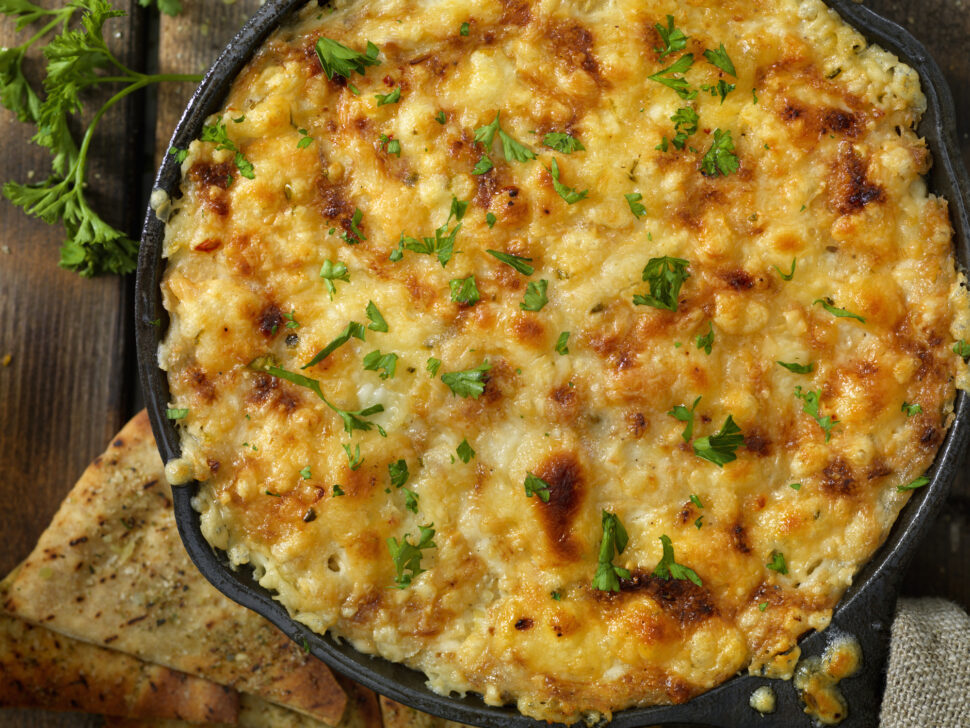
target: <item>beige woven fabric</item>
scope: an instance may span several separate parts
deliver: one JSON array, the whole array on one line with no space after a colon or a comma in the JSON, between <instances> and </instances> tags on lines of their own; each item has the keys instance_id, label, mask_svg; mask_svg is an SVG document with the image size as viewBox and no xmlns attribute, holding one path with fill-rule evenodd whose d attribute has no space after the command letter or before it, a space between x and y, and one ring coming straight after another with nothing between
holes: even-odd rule
<instances>
[{"instance_id":1,"label":"beige woven fabric","mask_svg":"<svg viewBox=\"0 0 970 728\"><path fill-rule=\"evenodd\" d=\"M936 598L921 599L900 599L893 627L887 682L880 719L880 728L970 728L970 617L956 604Z\"/></svg>"}]
</instances>

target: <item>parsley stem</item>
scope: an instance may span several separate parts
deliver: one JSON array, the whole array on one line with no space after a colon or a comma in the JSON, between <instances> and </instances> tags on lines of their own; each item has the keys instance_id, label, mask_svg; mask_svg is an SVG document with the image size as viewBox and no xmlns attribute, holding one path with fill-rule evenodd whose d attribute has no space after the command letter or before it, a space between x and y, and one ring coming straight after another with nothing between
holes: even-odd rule
<instances>
[{"instance_id":1,"label":"parsley stem","mask_svg":"<svg viewBox=\"0 0 970 728\"><path fill-rule=\"evenodd\" d=\"M24 51L52 30L57 24L62 22L66 25L74 11L74 7L69 7L61 10L59 15L52 20L23 44L17 47ZM65 16L63 18L59 17L61 13Z\"/></svg>"}]
</instances>

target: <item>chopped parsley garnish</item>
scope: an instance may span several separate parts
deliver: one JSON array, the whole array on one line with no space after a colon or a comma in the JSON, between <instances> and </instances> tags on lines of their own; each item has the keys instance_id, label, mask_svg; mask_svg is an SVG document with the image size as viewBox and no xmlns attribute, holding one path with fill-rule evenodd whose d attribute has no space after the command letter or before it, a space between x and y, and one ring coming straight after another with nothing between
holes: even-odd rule
<instances>
[{"instance_id":1,"label":"chopped parsley garnish","mask_svg":"<svg viewBox=\"0 0 970 728\"><path fill-rule=\"evenodd\" d=\"M408 511L416 514L418 511L418 501L419 497L417 493L407 488L403 488L402 492L405 494L405 506Z\"/></svg>"},{"instance_id":2,"label":"chopped parsley garnish","mask_svg":"<svg viewBox=\"0 0 970 728\"><path fill-rule=\"evenodd\" d=\"M370 371L380 371L379 378L384 379L393 378L395 374L396 366L398 359L398 355L394 353L382 354L379 350L375 350L366 355L363 359L363 369Z\"/></svg>"},{"instance_id":3,"label":"chopped parsley garnish","mask_svg":"<svg viewBox=\"0 0 970 728\"><path fill-rule=\"evenodd\" d=\"M690 500L693 504L699 508L704 508L704 507L699 497L695 494L690 494Z\"/></svg>"},{"instance_id":4,"label":"chopped parsley garnish","mask_svg":"<svg viewBox=\"0 0 970 728\"><path fill-rule=\"evenodd\" d=\"M301 135L301 137L297 144L297 149L304 149L308 147L314 140L308 133L306 129L302 128L298 130Z\"/></svg>"},{"instance_id":5,"label":"chopped parsley garnish","mask_svg":"<svg viewBox=\"0 0 970 728\"><path fill-rule=\"evenodd\" d=\"M432 523L427 526L419 526L420 532L420 537L416 545L409 542L410 534L406 533L400 543L393 536L387 540L389 549L396 571L395 583L397 588L404 589L411 585L413 579L425 571L421 568L422 550L437 547L433 540L435 533Z\"/></svg>"},{"instance_id":6,"label":"chopped parsley garnish","mask_svg":"<svg viewBox=\"0 0 970 728\"><path fill-rule=\"evenodd\" d=\"M458 303L468 305L472 305L480 300L480 295L477 286L475 276L472 275L463 279L453 279L449 281L451 300Z\"/></svg>"},{"instance_id":7,"label":"chopped parsley garnish","mask_svg":"<svg viewBox=\"0 0 970 728\"><path fill-rule=\"evenodd\" d=\"M562 597L560 592L556 591L552 591L550 595L553 600L557 601L561 601Z\"/></svg>"},{"instance_id":8,"label":"chopped parsley garnish","mask_svg":"<svg viewBox=\"0 0 970 728\"><path fill-rule=\"evenodd\" d=\"M400 157L401 153L401 145L399 140L390 137L385 134L381 134L379 138L379 144L381 148L385 150L388 154Z\"/></svg>"},{"instance_id":9,"label":"chopped parsley garnish","mask_svg":"<svg viewBox=\"0 0 970 728\"><path fill-rule=\"evenodd\" d=\"M963 339L962 339L955 343L952 349L954 353L961 357L966 361L970 358L970 343Z\"/></svg>"},{"instance_id":10,"label":"chopped parsley garnish","mask_svg":"<svg viewBox=\"0 0 970 728\"><path fill-rule=\"evenodd\" d=\"M834 316L840 318L850 318L858 320L862 323L866 322L865 318L859 315L835 306L831 298L820 299L822 298L814 300L813 304L820 304L827 311Z\"/></svg>"},{"instance_id":11,"label":"chopped parsley garnish","mask_svg":"<svg viewBox=\"0 0 970 728\"><path fill-rule=\"evenodd\" d=\"M697 132L699 119L695 110L687 105L677 110L675 114L669 118L675 123L675 130L676 134L672 140L673 145L679 150L682 150L686 144L687 139L692 135Z\"/></svg>"},{"instance_id":12,"label":"chopped parsley garnish","mask_svg":"<svg viewBox=\"0 0 970 728\"><path fill-rule=\"evenodd\" d=\"M602 591L620 591L619 578L630 578L630 573L627 569L616 566L612 563L615 554L622 554L628 543L629 539L628 534L617 516L603 509L601 525L603 533L599 551L597 571L592 581L592 587Z\"/></svg>"},{"instance_id":13,"label":"chopped parsley garnish","mask_svg":"<svg viewBox=\"0 0 970 728\"><path fill-rule=\"evenodd\" d=\"M334 484L332 487L332 497L338 497L346 495L340 484Z\"/></svg>"},{"instance_id":14,"label":"chopped parsley garnish","mask_svg":"<svg viewBox=\"0 0 970 728\"><path fill-rule=\"evenodd\" d=\"M487 152L491 147L497 131L502 145L504 155L507 161L514 161L523 162L535 159L535 153L527 147L518 142L501 128L500 121L500 112L496 112L495 119L490 124L474 129L474 140L484 146Z\"/></svg>"},{"instance_id":15,"label":"chopped parsley garnish","mask_svg":"<svg viewBox=\"0 0 970 728\"><path fill-rule=\"evenodd\" d=\"M685 442L689 442L692 436L693 430L693 424L694 412L698 403L701 399L701 396L698 396L689 409L683 405L676 405L667 414L674 417L678 420L687 423L682 433L682 438Z\"/></svg>"},{"instance_id":16,"label":"chopped parsley garnish","mask_svg":"<svg viewBox=\"0 0 970 728\"><path fill-rule=\"evenodd\" d=\"M493 228L497 220L496 216L493 213L489 212L485 214L485 220L489 228Z\"/></svg>"},{"instance_id":17,"label":"chopped parsley garnish","mask_svg":"<svg viewBox=\"0 0 970 728\"><path fill-rule=\"evenodd\" d=\"M811 362L805 365L780 361L776 361L775 363L794 373L801 374L807 374L814 371L814 362Z\"/></svg>"},{"instance_id":18,"label":"chopped parsley garnish","mask_svg":"<svg viewBox=\"0 0 970 728\"><path fill-rule=\"evenodd\" d=\"M485 251L500 261L509 265L522 274L528 276L533 275L534 269L530 264L533 259L489 249Z\"/></svg>"},{"instance_id":19,"label":"chopped parsley garnish","mask_svg":"<svg viewBox=\"0 0 970 728\"><path fill-rule=\"evenodd\" d=\"M398 249L404 248L418 254L436 255L443 268L446 266L454 252L454 244L456 237L462 226L461 221L467 209L469 201L460 201L453 195L448 217L443 225L436 229L433 237L423 237L420 241L402 234ZM449 232L449 226L453 217L458 223ZM391 260L399 260L401 257L395 257L396 250L391 256Z\"/></svg>"},{"instance_id":20,"label":"chopped parsley garnish","mask_svg":"<svg viewBox=\"0 0 970 728\"><path fill-rule=\"evenodd\" d=\"M714 177L720 175L727 176L739 170L739 164L730 130L715 129L713 142L701 161L701 171L705 176Z\"/></svg>"},{"instance_id":21,"label":"chopped parsley garnish","mask_svg":"<svg viewBox=\"0 0 970 728\"><path fill-rule=\"evenodd\" d=\"M373 301L369 301L366 310L366 316L370 323L367 326L368 329L376 332L388 332L388 326L386 321L376 306Z\"/></svg>"},{"instance_id":22,"label":"chopped parsley garnish","mask_svg":"<svg viewBox=\"0 0 970 728\"><path fill-rule=\"evenodd\" d=\"M325 285L329 294L330 300L333 300L333 296L336 291L336 287L334 281L341 281L350 282L349 273L346 264L340 261L325 260L318 275L325 280Z\"/></svg>"},{"instance_id":23,"label":"chopped parsley garnish","mask_svg":"<svg viewBox=\"0 0 970 728\"><path fill-rule=\"evenodd\" d=\"M733 63L727 53L722 42L717 50L705 50L703 56L712 64L732 76L737 77L736 71Z\"/></svg>"},{"instance_id":24,"label":"chopped parsley garnish","mask_svg":"<svg viewBox=\"0 0 970 728\"><path fill-rule=\"evenodd\" d=\"M253 360L247 367L253 370L264 372L276 377L307 388L314 392L328 407L339 415L343 421L345 431L350 435L355 430L368 431L374 427L374 423L366 421L362 418L385 411L383 405L378 404L356 411L344 410L331 403L322 392L319 381L294 372L289 371L276 366L271 357L265 356ZM383 428L377 425L378 431L384 436Z\"/></svg>"},{"instance_id":25,"label":"chopped parsley garnish","mask_svg":"<svg viewBox=\"0 0 970 728\"><path fill-rule=\"evenodd\" d=\"M373 66L381 64L377 59L380 52L377 46L368 41L365 53L357 52L338 42L325 37L320 37L315 44L316 52L324 72L331 81L337 75L349 80L353 72L364 75L368 66Z\"/></svg>"},{"instance_id":26,"label":"chopped parsley garnish","mask_svg":"<svg viewBox=\"0 0 970 728\"><path fill-rule=\"evenodd\" d=\"M695 520L694 524L695 526L698 530L702 528L703 522L703 514L696 519Z\"/></svg>"},{"instance_id":27,"label":"chopped parsley garnish","mask_svg":"<svg viewBox=\"0 0 970 728\"><path fill-rule=\"evenodd\" d=\"M486 379L486 373L492 366L486 361L477 367L469 370L445 373L441 375L441 379L455 395L477 399L483 393Z\"/></svg>"},{"instance_id":28,"label":"chopped parsley garnish","mask_svg":"<svg viewBox=\"0 0 970 728\"><path fill-rule=\"evenodd\" d=\"M745 442L740 429L733 420L729 414L719 433L698 439L693 444L694 454L711 462L720 467L736 459L736 450Z\"/></svg>"},{"instance_id":29,"label":"chopped parsley garnish","mask_svg":"<svg viewBox=\"0 0 970 728\"><path fill-rule=\"evenodd\" d=\"M189 408L166 408L166 418L172 420L176 420L183 419L188 416L189 412Z\"/></svg>"},{"instance_id":30,"label":"chopped parsley garnish","mask_svg":"<svg viewBox=\"0 0 970 728\"><path fill-rule=\"evenodd\" d=\"M490 171L494 166L491 160L487 154L483 154L474 167L472 171L472 175L481 175Z\"/></svg>"},{"instance_id":31,"label":"chopped parsley garnish","mask_svg":"<svg viewBox=\"0 0 970 728\"><path fill-rule=\"evenodd\" d=\"M911 417L917 414L921 414L923 410L920 404L912 404L904 401L901 407L901 411L906 413L907 417Z\"/></svg>"},{"instance_id":32,"label":"chopped parsley garnish","mask_svg":"<svg viewBox=\"0 0 970 728\"><path fill-rule=\"evenodd\" d=\"M624 195L631 212L636 218L644 217L647 213L645 206L641 203L642 197L642 193L629 193Z\"/></svg>"},{"instance_id":33,"label":"chopped parsley garnish","mask_svg":"<svg viewBox=\"0 0 970 728\"><path fill-rule=\"evenodd\" d=\"M396 86L389 94L376 94L375 97L378 107L380 106L397 103L401 97L401 90L400 86Z\"/></svg>"},{"instance_id":34,"label":"chopped parsley garnish","mask_svg":"<svg viewBox=\"0 0 970 728\"><path fill-rule=\"evenodd\" d=\"M714 340L713 322L709 322L709 332L703 336L699 335L696 338L696 345L698 349L704 350L707 355L710 355L712 351L712 347Z\"/></svg>"},{"instance_id":35,"label":"chopped parsley garnish","mask_svg":"<svg viewBox=\"0 0 970 728\"><path fill-rule=\"evenodd\" d=\"M295 310L291 310L291 312L283 315L287 322L285 325L285 328L290 329L295 329L300 327L300 323L295 320Z\"/></svg>"},{"instance_id":36,"label":"chopped parsley garnish","mask_svg":"<svg viewBox=\"0 0 970 728\"><path fill-rule=\"evenodd\" d=\"M455 451L462 462L467 464L475 455L475 451L467 441L467 439L463 439Z\"/></svg>"},{"instance_id":37,"label":"chopped parsley garnish","mask_svg":"<svg viewBox=\"0 0 970 728\"><path fill-rule=\"evenodd\" d=\"M368 239L359 228L362 218L363 212L358 208L355 209L350 222L350 231L343 231L340 236L348 245L353 245Z\"/></svg>"},{"instance_id":38,"label":"chopped parsley garnish","mask_svg":"<svg viewBox=\"0 0 970 728\"><path fill-rule=\"evenodd\" d=\"M434 357L430 357L427 361L426 368L432 378L435 377L442 364L441 360Z\"/></svg>"},{"instance_id":39,"label":"chopped parsley garnish","mask_svg":"<svg viewBox=\"0 0 970 728\"><path fill-rule=\"evenodd\" d=\"M719 79L716 85L702 85L702 90L707 91L711 96L715 97L720 96L722 105L727 95L736 88L736 84L728 84L723 79Z\"/></svg>"},{"instance_id":40,"label":"chopped parsley garnish","mask_svg":"<svg viewBox=\"0 0 970 728\"><path fill-rule=\"evenodd\" d=\"M571 333L567 331L560 332L560 334L555 345L555 351L561 355L569 355L569 350L567 344Z\"/></svg>"},{"instance_id":41,"label":"chopped parsley garnish","mask_svg":"<svg viewBox=\"0 0 970 728\"><path fill-rule=\"evenodd\" d=\"M649 79L662 84L674 90L682 99L687 100L694 99L697 95L697 90L691 90L687 81L681 74L685 73L692 65L694 60L693 55L688 53L683 56L670 66L650 76Z\"/></svg>"},{"instance_id":42,"label":"chopped parsley garnish","mask_svg":"<svg viewBox=\"0 0 970 728\"><path fill-rule=\"evenodd\" d=\"M470 32L470 26L468 22L463 22L460 27L459 31L461 36L468 36Z\"/></svg>"},{"instance_id":43,"label":"chopped parsley garnish","mask_svg":"<svg viewBox=\"0 0 970 728\"><path fill-rule=\"evenodd\" d=\"M795 273L797 261L797 257L794 257L792 261L790 272L786 274L776 265L773 266L779 273L783 280L787 281L791 281Z\"/></svg>"},{"instance_id":44,"label":"chopped parsley garnish","mask_svg":"<svg viewBox=\"0 0 970 728\"><path fill-rule=\"evenodd\" d=\"M550 499L550 485L542 479L528 471L524 483L524 489L527 497L537 496L543 503L548 503Z\"/></svg>"},{"instance_id":45,"label":"chopped parsley garnish","mask_svg":"<svg viewBox=\"0 0 970 728\"><path fill-rule=\"evenodd\" d=\"M363 459L360 454L360 445L357 443L355 451L351 451L350 444L343 444L342 446L346 454L350 470L355 471L361 466Z\"/></svg>"},{"instance_id":46,"label":"chopped parsley garnish","mask_svg":"<svg viewBox=\"0 0 970 728\"><path fill-rule=\"evenodd\" d=\"M663 60L667 55L685 49L688 38L682 31L674 26L674 19L672 15L666 15L667 24L666 28L659 23L654 26L660 37L663 45L659 48L655 46L654 51L659 54L659 59Z\"/></svg>"},{"instance_id":47,"label":"chopped parsley garnish","mask_svg":"<svg viewBox=\"0 0 970 728\"><path fill-rule=\"evenodd\" d=\"M766 567L781 574L788 574L788 567L783 553L778 551L771 551L770 560L766 565Z\"/></svg>"},{"instance_id":48,"label":"chopped parsley garnish","mask_svg":"<svg viewBox=\"0 0 970 728\"><path fill-rule=\"evenodd\" d=\"M902 492L919 488L929 484L930 478L926 476L922 476L907 484L898 486L896 491Z\"/></svg>"},{"instance_id":49,"label":"chopped parsley garnish","mask_svg":"<svg viewBox=\"0 0 970 728\"><path fill-rule=\"evenodd\" d=\"M797 491L801 489L802 485L801 483L790 483L789 487Z\"/></svg>"},{"instance_id":50,"label":"chopped parsley garnish","mask_svg":"<svg viewBox=\"0 0 970 728\"><path fill-rule=\"evenodd\" d=\"M225 123L220 124L204 126L199 140L203 142L211 142L216 144L216 150L227 150L234 153L234 162L240 175L248 179L255 179L254 167L244 156L228 135Z\"/></svg>"},{"instance_id":51,"label":"chopped parsley garnish","mask_svg":"<svg viewBox=\"0 0 970 728\"><path fill-rule=\"evenodd\" d=\"M312 478L311 467L308 465L299 471L299 473L304 480L308 480Z\"/></svg>"},{"instance_id":52,"label":"chopped parsley garnish","mask_svg":"<svg viewBox=\"0 0 970 728\"><path fill-rule=\"evenodd\" d=\"M588 194L588 190L577 192L575 188L568 187L560 182L560 172L557 160L552 157L551 167L547 169L552 177L554 189L567 204L573 204L585 198Z\"/></svg>"},{"instance_id":53,"label":"chopped parsley garnish","mask_svg":"<svg viewBox=\"0 0 970 728\"><path fill-rule=\"evenodd\" d=\"M812 416L817 422L824 432L826 443L830 440L832 428L840 422L834 419L829 415L822 417L819 412L820 402L821 390L807 391L803 391L802 386L795 386L795 396L803 401L803 412Z\"/></svg>"},{"instance_id":54,"label":"chopped parsley garnish","mask_svg":"<svg viewBox=\"0 0 970 728\"><path fill-rule=\"evenodd\" d=\"M316 354L308 363L301 367L301 371L319 363L329 356L334 351L348 342L352 337L364 341L365 339L365 329L362 324L355 322L350 322L338 336Z\"/></svg>"},{"instance_id":55,"label":"chopped parsley garnish","mask_svg":"<svg viewBox=\"0 0 970 728\"><path fill-rule=\"evenodd\" d=\"M273 492L267 489L264 490L266 491L264 491L266 495L278 498L282 498L282 495L278 493Z\"/></svg>"},{"instance_id":56,"label":"chopped parsley garnish","mask_svg":"<svg viewBox=\"0 0 970 728\"><path fill-rule=\"evenodd\" d=\"M434 118L439 124L444 125L446 122L446 116L444 111L439 110Z\"/></svg>"},{"instance_id":57,"label":"chopped parsley garnish","mask_svg":"<svg viewBox=\"0 0 970 728\"><path fill-rule=\"evenodd\" d=\"M567 155L577 151L584 151L585 149L581 142L574 137L568 134L559 132L553 132L545 135L542 143L546 146Z\"/></svg>"},{"instance_id":58,"label":"chopped parsley garnish","mask_svg":"<svg viewBox=\"0 0 970 728\"><path fill-rule=\"evenodd\" d=\"M698 586L702 586L702 581L695 571L685 566L676 563L672 543L669 537L665 534L660 537L662 545L662 557L653 571L653 575L668 581L671 577L681 580L688 580Z\"/></svg>"},{"instance_id":59,"label":"chopped parsley garnish","mask_svg":"<svg viewBox=\"0 0 970 728\"><path fill-rule=\"evenodd\" d=\"M762 612L766 611L769 605L770 604L766 601L758 604L758 609Z\"/></svg>"},{"instance_id":60,"label":"chopped parsley garnish","mask_svg":"<svg viewBox=\"0 0 970 728\"><path fill-rule=\"evenodd\" d=\"M170 155L174 156L175 160L178 164L182 164L188 155L188 149L181 149L175 146L172 146L169 151Z\"/></svg>"},{"instance_id":61,"label":"chopped parsley garnish","mask_svg":"<svg viewBox=\"0 0 970 728\"><path fill-rule=\"evenodd\" d=\"M410 476L407 462L403 459L399 459L398 461L388 464L389 477L391 485L396 488L400 488L406 484Z\"/></svg>"},{"instance_id":62,"label":"chopped parsley garnish","mask_svg":"<svg viewBox=\"0 0 970 728\"><path fill-rule=\"evenodd\" d=\"M519 305L522 310L537 312L541 310L548 302L546 294L548 284L547 280L542 279L538 281L529 281L524 299Z\"/></svg>"},{"instance_id":63,"label":"chopped parsley garnish","mask_svg":"<svg viewBox=\"0 0 970 728\"><path fill-rule=\"evenodd\" d=\"M651 258L643 270L642 279L650 284L650 295L634 295L633 303L637 305L645 305L676 312L678 305L677 299L683 282L691 275L686 271L690 264L687 260L665 256L661 258Z\"/></svg>"}]
</instances>

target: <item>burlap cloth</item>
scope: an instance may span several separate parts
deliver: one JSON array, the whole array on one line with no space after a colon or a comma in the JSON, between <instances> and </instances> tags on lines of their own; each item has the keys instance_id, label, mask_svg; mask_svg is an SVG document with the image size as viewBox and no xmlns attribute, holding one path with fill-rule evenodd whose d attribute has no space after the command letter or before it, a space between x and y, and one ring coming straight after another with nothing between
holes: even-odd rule
<instances>
[{"instance_id":1,"label":"burlap cloth","mask_svg":"<svg viewBox=\"0 0 970 728\"><path fill-rule=\"evenodd\" d=\"M970 728L970 617L958 606L942 599L926 598L922 599L900 599L892 629L891 647L886 686L880 717L880 728Z\"/></svg>"}]
</instances>

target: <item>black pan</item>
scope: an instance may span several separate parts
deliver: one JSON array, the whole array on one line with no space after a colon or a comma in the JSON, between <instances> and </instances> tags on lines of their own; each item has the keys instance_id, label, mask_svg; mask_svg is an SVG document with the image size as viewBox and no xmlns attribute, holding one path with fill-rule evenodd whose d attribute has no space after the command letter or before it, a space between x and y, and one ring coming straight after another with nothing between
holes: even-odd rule
<instances>
[{"instance_id":1,"label":"black pan","mask_svg":"<svg viewBox=\"0 0 970 728\"><path fill-rule=\"evenodd\" d=\"M970 430L968 397L960 392L956 404L956 418L930 472L932 483L917 491L896 522L885 544L861 571L836 608L830 629L856 636L864 654L863 671L840 684L850 707L842 728L870 728L875 725L884 686L890 629L899 582L916 547L943 507L955 473L960 466ZM488 707L478 696L444 697L428 690L424 675L398 664L359 653L348 645L315 633L291 619L272 594L258 585L247 568L231 569L225 554L210 547L201 534L199 516L190 505L198 483L174 488L175 515L185 547L202 574L225 595L265 617L331 667L386 696L426 712L463 723L496 728L537 728L544 724L522 716L512 707ZM917 131L927 139L935 160L929 179L931 189L948 200L958 258L964 267L970 259L970 182L959 155L953 103L943 75L924 47L902 28L850 0L831 0L830 5L870 40L893 52L919 73L929 106ZM812 725L789 683L742 675L681 705L622 710L614 715L615 728L630 728L653 724L696 724L721 728L791 728ZM164 461L179 455L179 436L165 414L169 393L166 376L157 366L157 348L168 320L160 296L164 226L149 209L144 224L136 281L136 345L140 377L155 437ZM209 70L179 122L169 146L185 147L200 134L205 117L219 109L234 78L273 29L290 12L308 0L269 0L232 40ZM754 689L770 683L777 695L777 712L763 717L756 713L747 704ZM158 172L155 187L175 195L179 185L179 167L169 155ZM800 642L803 655L819 655L828 640L828 633L813 633Z\"/></svg>"}]
</instances>

